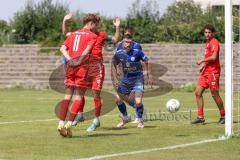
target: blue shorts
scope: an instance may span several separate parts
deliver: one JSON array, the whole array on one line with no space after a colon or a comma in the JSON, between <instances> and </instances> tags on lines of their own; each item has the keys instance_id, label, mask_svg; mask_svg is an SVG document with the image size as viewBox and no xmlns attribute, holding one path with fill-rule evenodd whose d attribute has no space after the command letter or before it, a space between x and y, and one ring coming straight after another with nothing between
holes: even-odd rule
<instances>
[{"instance_id":1,"label":"blue shorts","mask_svg":"<svg viewBox=\"0 0 240 160\"><path fill-rule=\"evenodd\" d=\"M123 94L131 94L129 93L134 92L143 93L144 91L144 82L143 77L136 77L126 78L124 77L120 83L120 84L118 88L118 93Z\"/></svg>"}]
</instances>

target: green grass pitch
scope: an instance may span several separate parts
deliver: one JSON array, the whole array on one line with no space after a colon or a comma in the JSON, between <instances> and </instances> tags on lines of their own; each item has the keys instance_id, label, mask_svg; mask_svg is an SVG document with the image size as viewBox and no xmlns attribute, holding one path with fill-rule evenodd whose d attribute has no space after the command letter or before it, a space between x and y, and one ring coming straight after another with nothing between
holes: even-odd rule
<instances>
[{"instance_id":1,"label":"green grass pitch","mask_svg":"<svg viewBox=\"0 0 240 160\"><path fill-rule=\"evenodd\" d=\"M0 159L40 160L60 160L77 159L96 156L158 148L191 143L209 139L217 138L224 133L224 125L218 124L219 114L216 106L208 92L204 94L205 102L205 113L206 125L202 125L194 126L190 124L190 113L181 111L195 110L196 108L194 93L182 91L173 91L165 95L157 97L145 98L144 103L148 112L156 112L160 111L165 112L165 104L168 99L175 98L181 102L181 109L177 114L186 116L178 121L170 119L150 121L146 121L144 129L138 129L135 124L130 123L122 129L116 129L115 127L119 120L117 108L101 118L101 127L94 132L90 133L85 132L87 127L91 121L86 121L73 128L73 138L62 138L56 130L58 122L55 115L54 110L55 105L60 101L63 96L62 94L49 90L41 91L18 89L10 89L6 90L2 89L0 92ZM160 160L217 160L221 159L236 160L240 160L240 138L236 136L228 140L202 144L187 147L149 152L130 155L112 157L107 159L116 160ZM88 110L93 107L91 98L87 98L85 109ZM133 109L128 106L128 111L133 115ZM196 117L196 112L192 111L192 119ZM235 131L238 129L238 123L234 123ZM171 116L168 112L166 115Z\"/></svg>"}]
</instances>

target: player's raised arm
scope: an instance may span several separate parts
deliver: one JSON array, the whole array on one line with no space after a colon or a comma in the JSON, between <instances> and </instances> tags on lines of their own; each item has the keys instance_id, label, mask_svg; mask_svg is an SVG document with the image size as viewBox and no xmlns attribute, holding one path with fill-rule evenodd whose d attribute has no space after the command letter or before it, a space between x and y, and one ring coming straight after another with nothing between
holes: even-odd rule
<instances>
[{"instance_id":1,"label":"player's raised arm","mask_svg":"<svg viewBox=\"0 0 240 160\"><path fill-rule=\"evenodd\" d=\"M73 16L73 13L69 12L71 13L69 13L66 15L65 16L62 23L62 32L64 35L68 35L69 31L67 24L67 21L71 20Z\"/></svg>"},{"instance_id":2,"label":"player's raised arm","mask_svg":"<svg viewBox=\"0 0 240 160\"><path fill-rule=\"evenodd\" d=\"M114 21L113 22L113 26L114 24L116 31L115 29L115 33L113 37L112 36L112 41L116 44L117 43L119 39L120 29L120 25L121 21L119 17L116 17Z\"/></svg>"}]
</instances>

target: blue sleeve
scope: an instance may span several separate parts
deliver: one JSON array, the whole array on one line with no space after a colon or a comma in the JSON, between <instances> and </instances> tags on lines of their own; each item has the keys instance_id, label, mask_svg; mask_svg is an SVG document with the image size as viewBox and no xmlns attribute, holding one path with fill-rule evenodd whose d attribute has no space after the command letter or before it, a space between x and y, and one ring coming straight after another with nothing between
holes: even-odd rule
<instances>
[{"instance_id":1,"label":"blue sleeve","mask_svg":"<svg viewBox=\"0 0 240 160\"><path fill-rule=\"evenodd\" d=\"M142 48L140 44L136 42L134 42L133 47L133 49L142 50Z\"/></svg>"},{"instance_id":2,"label":"blue sleeve","mask_svg":"<svg viewBox=\"0 0 240 160\"><path fill-rule=\"evenodd\" d=\"M141 59L141 60L145 62L149 61L149 58L145 55L143 51L139 51Z\"/></svg>"}]
</instances>

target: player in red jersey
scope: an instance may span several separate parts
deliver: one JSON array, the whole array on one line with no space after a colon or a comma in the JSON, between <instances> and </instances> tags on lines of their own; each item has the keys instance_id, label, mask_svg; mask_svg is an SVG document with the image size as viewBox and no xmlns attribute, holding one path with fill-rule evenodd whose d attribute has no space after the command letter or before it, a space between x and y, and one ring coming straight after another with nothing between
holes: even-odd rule
<instances>
[{"instance_id":1,"label":"player in red jersey","mask_svg":"<svg viewBox=\"0 0 240 160\"><path fill-rule=\"evenodd\" d=\"M219 90L220 86L219 82L221 69L220 66L219 55L220 49L220 45L218 40L214 38L213 33L214 35L215 29L213 25L207 24L203 29L206 40L205 53L205 58L198 60L197 63L200 67L199 70L201 74L200 78L198 80L197 86L195 92L196 99L198 107L198 115L197 119L192 122L192 124L201 124L205 122L203 111L204 104L203 99L203 92L208 88L210 89L212 96L217 105L219 109L220 115L219 123L224 124L225 122L225 112L223 102L219 94Z\"/></svg>"},{"instance_id":2,"label":"player in red jersey","mask_svg":"<svg viewBox=\"0 0 240 160\"><path fill-rule=\"evenodd\" d=\"M93 131L98 127L100 126L100 121L99 119L101 110L102 102L100 95L104 79L104 72L103 57L102 53L103 47L105 41L110 40L117 44L119 36L120 18L117 17L113 22L114 25L116 29L115 34L114 36L110 36L105 32L100 32L96 30L92 30L97 36L97 40L92 50L89 61L90 61L90 66L88 72L88 76L90 77L94 77L92 80L91 85L94 101L94 113L95 117L92 123L86 130L90 132ZM71 19L72 19L73 14L69 12L64 18L62 27L63 31L64 34L68 36L70 32L68 32L67 25L67 21ZM79 113L76 119L72 125L76 125L79 121L83 121L82 111L79 111Z\"/></svg>"},{"instance_id":3,"label":"player in red jersey","mask_svg":"<svg viewBox=\"0 0 240 160\"><path fill-rule=\"evenodd\" d=\"M97 35L90 31L95 29L98 25L99 21L98 17L94 14L88 14L83 18L84 27L70 34L60 49L64 56L68 59L68 63L66 69L66 73L64 82L66 87L65 95L61 103L61 107L59 120L58 130L61 135L65 137L72 137L71 128L72 123L76 116L79 110L83 110L83 106L84 100L83 98L85 89L88 85L85 79L89 66L89 56L95 43L96 43ZM74 110L71 111L70 117L68 122L64 125L70 101L72 97L74 90L76 95L75 94L73 105Z\"/></svg>"}]
</instances>

